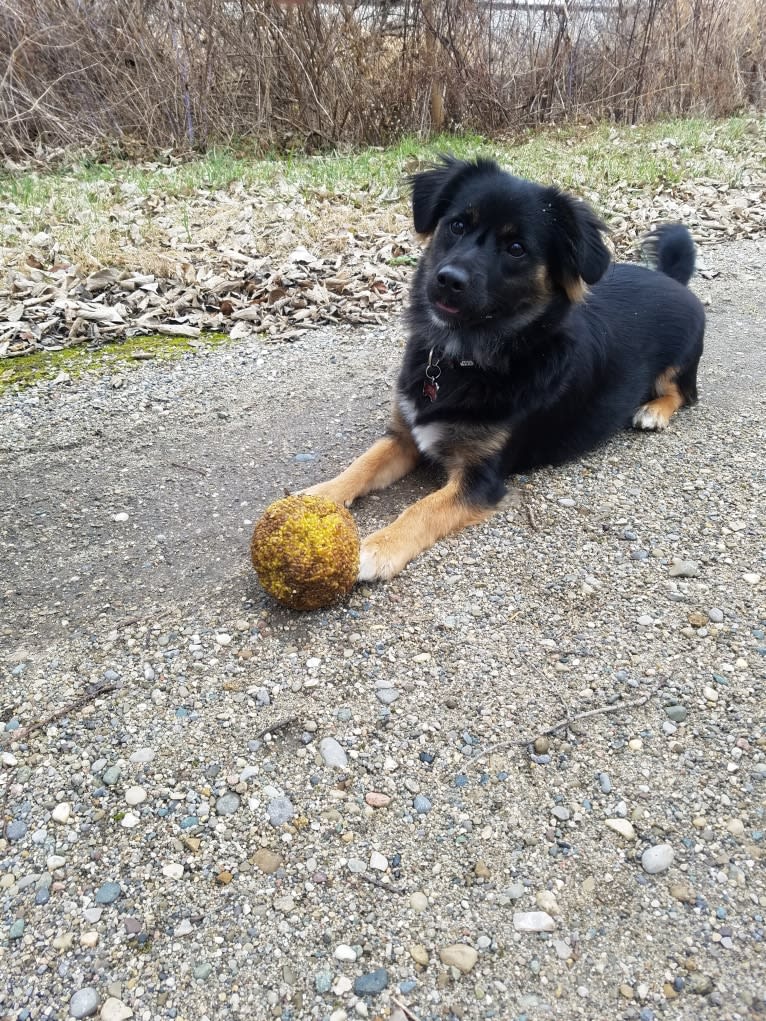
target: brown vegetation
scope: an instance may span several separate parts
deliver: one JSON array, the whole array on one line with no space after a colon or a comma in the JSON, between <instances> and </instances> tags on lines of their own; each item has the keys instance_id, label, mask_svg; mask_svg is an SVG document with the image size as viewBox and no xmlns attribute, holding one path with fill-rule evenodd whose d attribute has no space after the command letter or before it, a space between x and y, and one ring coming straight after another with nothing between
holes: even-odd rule
<instances>
[{"instance_id":1,"label":"brown vegetation","mask_svg":"<svg viewBox=\"0 0 766 1021\"><path fill-rule=\"evenodd\" d=\"M510 0L282 0L0 0L0 149L10 155L28 154L43 145L107 143L129 152L133 146L200 148L244 137L266 145L323 147L341 142L382 144L406 132L461 129L490 133L531 124L577 118L634 122L656 116L695 113L721 116L766 102L766 9L760 0L574 0L570 3L535 0L527 6Z\"/></svg>"}]
</instances>

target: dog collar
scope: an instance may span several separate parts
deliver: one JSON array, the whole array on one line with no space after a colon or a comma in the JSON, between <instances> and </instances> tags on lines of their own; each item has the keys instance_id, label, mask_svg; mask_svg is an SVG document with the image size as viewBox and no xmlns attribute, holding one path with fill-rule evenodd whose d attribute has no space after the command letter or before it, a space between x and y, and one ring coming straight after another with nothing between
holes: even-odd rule
<instances>
[{"instance_id":1,"label":"dog collar","mask_svg":"<svg viewBox=\"0 0 766 1021\"><path fill-rule=\"evenodd\" d=\"M429 352L422 392L431 402L436 400L439 389L438 380L442 373L441 364L443 356L436 347L432 347ZM446 363L452 368L463 367L471 367L475 364L473 360L465 359L457 360L447 359Z\"/></svg>"}]
</instances>

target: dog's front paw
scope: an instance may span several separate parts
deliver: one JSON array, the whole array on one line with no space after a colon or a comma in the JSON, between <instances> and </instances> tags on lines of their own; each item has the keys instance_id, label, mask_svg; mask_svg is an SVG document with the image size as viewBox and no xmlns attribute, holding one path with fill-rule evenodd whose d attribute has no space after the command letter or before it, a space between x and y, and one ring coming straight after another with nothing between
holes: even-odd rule
<instances>
[{"instance_id":1,"label":"dog's front paw","mask_svg":"<svg viewBox=\"0 0 766 1021\"><path fill-rule=\"evenodd\" d=\"M300 495L316 496L323 497L332 501L340 506L350 507L355 497L339 486L334 479L327 482L320 483L300 491Z\"/></svg>"},{"instance_id":2,"label":"dog's front paw","mask_svg":"<svg viewBox=\"0 0 766 1021\"><path fill-rule=\"evenodd\" d=\"M650 402L638 408L633 417L632 423L635 429L650 431L660 431L667 428L669 420L660 409L656 407L655 402Z\"/></svg>"},{"instance_id":3,"label":"dog's front paw","mask_svg":"<svg viewBox=\"0 0 766 1021\"><path fill-rule=\"evenodd\" d=\"M406 560L402 562L391 542L387 540L382 530L365 539L361 545L358 581L366 581L387 580L399 573L406 564Z\"/></svg>"}]
</instances>

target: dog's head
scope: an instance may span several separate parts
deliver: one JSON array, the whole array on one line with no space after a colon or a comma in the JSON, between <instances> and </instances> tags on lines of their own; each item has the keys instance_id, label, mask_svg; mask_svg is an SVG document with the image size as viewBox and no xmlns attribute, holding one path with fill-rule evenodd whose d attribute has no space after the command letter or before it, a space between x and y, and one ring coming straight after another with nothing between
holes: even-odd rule
<instances>
[{"instance_id":1,"label":"dog's head","mask_svg":"<svg viewBox=\"0 0 766 1021\"><path fill-rule=\"evenodd\" d=\"M467 335L490 331L494 337L512 336L545 314L555 300L560 305L578 302L586 295L587 285L595 283L605 272L611 259L600 234L607 229L589 206L555 189L513 177L489 159L466 162L444 155L436 167L411 177L413 219L417 232L432 237L418 278L421 290L417 301L427 303L432 324Z\"/></svg>"}]
</instances>

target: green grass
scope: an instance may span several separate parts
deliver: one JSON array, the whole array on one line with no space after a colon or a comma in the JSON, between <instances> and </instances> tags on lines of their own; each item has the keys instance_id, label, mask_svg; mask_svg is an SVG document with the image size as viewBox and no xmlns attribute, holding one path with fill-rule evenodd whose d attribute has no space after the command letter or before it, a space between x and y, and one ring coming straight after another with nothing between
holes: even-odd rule
<instances>
[{"instance_id":1,"label":"green grass","mask_svg":"<svg viewBox=\"0 0 766 1021\"><path fill-rule=\"evenodd\" d=\"M655 186L693 176L716 176L723 183L736 184L738 157L752 134L765 139L764 119L736 118L718 122L696 119L656 122L634 128L607 125L538 130L509 141L488 140L478 136L441 136L426 142L409 137L386 149L373 148L308 156L271 154L255 159L234 149L212 148L205 156L166 166L96 163L84 161L54 172L0 173L0 202L10 202L22 207L45 207L57 217L71 212L73 198L93 212L108 209L123 184L135 186L140 193L183 197L201 189L222 190L239 181L246 186L284 184L307 190L329 191L362 190L375 193L399 184L406 172L447 150L466 158L481 153L494 156L518 174L571 187L581 186L585 179L590 188L607 187L621 180L634 187ZM677 145L666 149L657 145L670 137Z\"/></svg>"}]
</instances>

